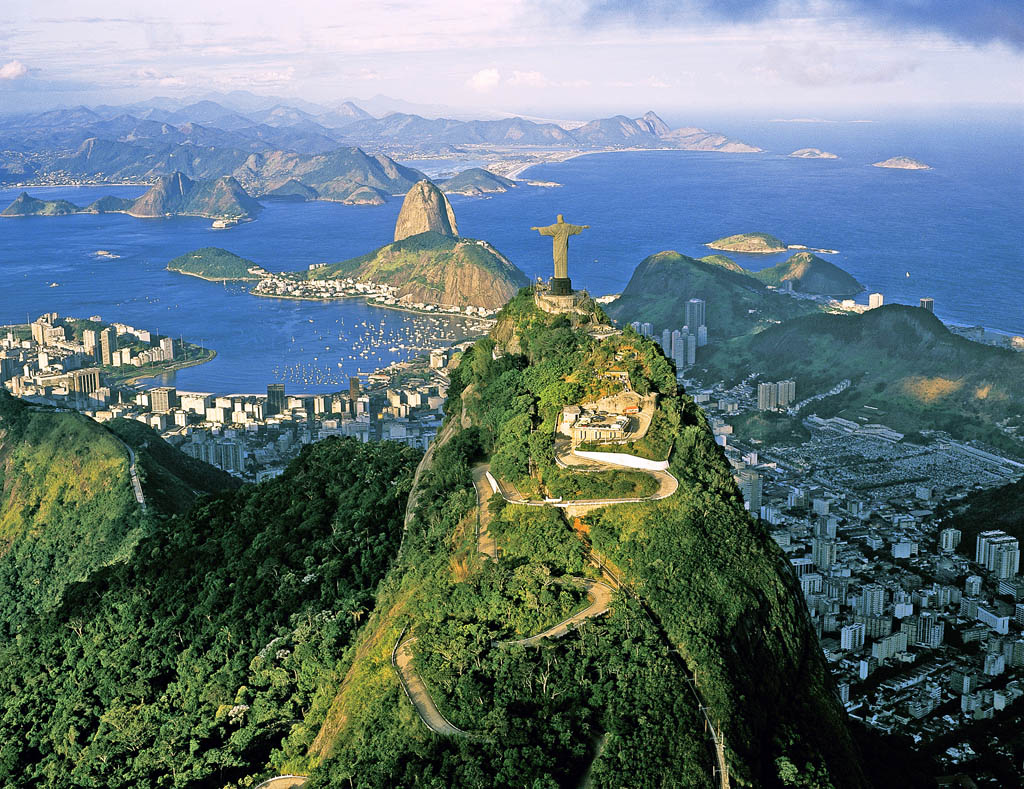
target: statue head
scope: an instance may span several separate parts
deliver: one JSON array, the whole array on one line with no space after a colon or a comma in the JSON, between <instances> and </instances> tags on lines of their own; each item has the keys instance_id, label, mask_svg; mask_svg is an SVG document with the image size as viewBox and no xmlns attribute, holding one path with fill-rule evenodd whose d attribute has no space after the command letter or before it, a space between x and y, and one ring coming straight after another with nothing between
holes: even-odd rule
<instances>
[{"instance_id":1,"label":"statue head","mask_svg":"<svg viewBox=\"0 0 1024 789\"><path fill-rule=\"evenodd\" d=\"M564 223L563 215L558 213L557 218L557 223Z\"/></svg>"}]
</instances>

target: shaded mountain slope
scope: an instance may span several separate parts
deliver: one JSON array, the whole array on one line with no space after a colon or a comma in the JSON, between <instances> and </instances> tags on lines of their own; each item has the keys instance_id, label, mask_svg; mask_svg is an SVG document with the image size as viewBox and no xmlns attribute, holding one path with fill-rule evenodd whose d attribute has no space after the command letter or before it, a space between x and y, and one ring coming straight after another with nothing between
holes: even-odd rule
<instances>
[{"instance_id":1,"label":"shaded mountain slope","mask_svg":"<svg viewBox=\"0 0 1024 789\"><path fill-rule=\"evenodd\" d=\"M621 323L636 321L650 321L657 331L680 328L685 322L685 303L692 298L705 299L709 334L715 338L731 337L747 333L770 322L803 315L816 310L815 306L772 291L746 272L733 270L714 262L703 262L670 250L647 257L637 266L621 296L608 306L608 313Z\"/></svg>"},{"instance_id":2,"label":"shaded mountain slope","mask_svg":"<svg viewBox=\"0 0 1024 789\"><path fill-rule=\"evenodd\" d=\"M736 380L755 370L776 379L794 378L799 393L825 392L846 377L855 384L841 395L813 407L823 417L839 413L858 422L867 415L862 406L872 405L871 419L907 433L929 428L945 430L960 438L979 438L1024 456L1024 443L997 429L997 423L1007 419L1020 423L1024 407L1024 354L975 343L951 333L931 312L915 307L888 305L857 315L820 314L796 319L711 349L698 366L705 380Z\"/></svg>"}]
</instances>

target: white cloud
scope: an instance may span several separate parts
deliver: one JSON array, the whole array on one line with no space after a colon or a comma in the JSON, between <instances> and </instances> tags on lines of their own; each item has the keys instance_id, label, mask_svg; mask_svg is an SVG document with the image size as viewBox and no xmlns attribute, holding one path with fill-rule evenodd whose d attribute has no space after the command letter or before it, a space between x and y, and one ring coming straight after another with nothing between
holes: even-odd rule
<instances>
[{"instance_id":1,"label":"white cloud","mask_svg":"<svg viewBox=\"0 0 1024 789\"><path fill-rule=\"evenodd\" d=\"M24 77L28 74L28 69L20 60L11 60L0 67L0 79L7 80L15 80Z\"/></svg>"},{"instance_id":2,"label":"white cloud","mask_svg":"<svg viewBox=\"0 0 1024 789\"><path fill-rule=\"evenodd\" d=\"M508 85L517 86L538 88L547 87L550 83L544 74L538 71L522 71L514 70L511 77L508 80Z\"/></svg>"},{"instance_id":3,"label":"white cloud","mask_svg":"<svg viewBox=\"0 0 1024 789\"><path fill-rule=\"evenodd\" d=\"M474 90L483 93L489 92L498 86L501 80L501 76L498 68L487 68L476 72L467 80L467 84Z\"/></svg>"}]
</instances>

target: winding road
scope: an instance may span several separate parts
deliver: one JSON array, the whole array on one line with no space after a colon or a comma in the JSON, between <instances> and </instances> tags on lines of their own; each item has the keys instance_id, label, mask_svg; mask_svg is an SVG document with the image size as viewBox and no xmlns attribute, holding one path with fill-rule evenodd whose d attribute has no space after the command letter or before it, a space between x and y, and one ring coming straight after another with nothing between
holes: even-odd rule
<instances>
[{"instance_id":1,"label":"winding road","mask_svg":"<svg viewBox=\"0 0 1024 789\"><path fill-rule=\"evenodd\" d=\"M562 509L568 517L580 516L594 509L622 504L658 501L674 494L679 486L678 479L668 471L634 469L652 476L658 481L658 490L650 496L639 498L558 501L528 500L513 489L511 493L491 474L488 463L480 463L473 467L472 476L477 502L476 544L478 553L489 560L497 560L500 551L488 528L492 518L488 505L492 496L498 492L507 503L529 506L546 506ZM410 645L416 641L415 637L406 638L404 629L393 649L392 664L406 694L424 725L435 734L450 737L479 737L452 724L438 709L422 679L416 672ZM493 642L495 646L538 646L546 639L559 639L585 621L609 612L615 589L612 585L599 580L577 577L572 579L586 589L591 604L584 609L535 635L522 639ZM710 717L694 678L687 681L705 721L706 732L712 740L717 765L713 774L720 789L730 789L729 771L722 734ZM558 464L564 467L578 466L577 471L614 470L623 467L577 457L574 462ZM591 550L592 561L617 588L623 586ZM412 510L412 506L407 511L406 527L411 520ZM453 431L445 430L443 436L446 441ZM461 423L467 422L464 408Z\"/></svg>"}]
</instances>

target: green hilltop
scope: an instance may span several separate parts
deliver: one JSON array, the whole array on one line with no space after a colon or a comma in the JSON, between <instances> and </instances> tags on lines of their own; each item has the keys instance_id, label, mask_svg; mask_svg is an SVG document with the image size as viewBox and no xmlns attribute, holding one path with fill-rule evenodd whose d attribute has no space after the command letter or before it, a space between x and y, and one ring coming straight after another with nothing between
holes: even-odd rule
<instances>
[{"instance_id":1,"label":"green hilltop","mask_svg":"<svg viewBox=\"0 0 1024 789\"><path fill-rule=\"evenodd\" d=\"M470 195L478 195L488 193L501 193L506 192L516 187L516 182L482 168L470 168L449 179L439 182L438 186L446 193L454 193Z\"/></svg>"},{"instance_id":2,"label":"green hilltop","mask_svg":"<svg viewBox=\"0 0 1024 789\"><path fill-rule=\"evenodd\" d=\"M782 287L788 284L797 292L841 298L855 296L864 290L863 286L844 270L810 252L798 252L787 260L775 266L755 272L747 272L765 284Z\"/></svg>"},{"instance_id":3,"label":"green hilltop","mask_svg":"<svg viewBox=\"0 0 1024 789\"><path fill-rule=\"evenodd\" d=\"M250 273L249 269L259 266L254 262L223 249L214 247L205 247L181 255L171 260L167 265L168 270L199 277L208 280L259 280L257 275Z\"/></svg>"},{"instance_id":4,"label":"green hilltop","mask_svg":"<svg viewBox=\"0 0 1024 789\"><path fill-rule=\"evenodd\" d=\"M998 427L1005 420L1023 427L1021 416L1024 411L1024 354L979 344L953 334L928 310L900 305L887 305L859 315L819 314L802 317L709 348L697 367L703 381L735 382L754 371L771 380L793 378L798 391L808 395L829 390L846 377L854 383L846 392L812 406L820 416L840 415L855 421L881 422L904 433L930 429L944 430L960 439L979 439L1024 457L1024 443Z\"/></svg>"},{"instance_id":5,"label":"green hilltop","mask_svg":"<svg viewBox=\"0 0 1024 789\"><path fill-rule=\"evenodd\" d=\"M460 306L469 305L491 309L498 309L527 282L526 276L487 242L450 236L428 231L394 242L362 256L309 271L308 279L352 278L356 280L388 285L397 289L399 296L413 302Z\"/></svg>"},{"instance_id":6,"label":"green hilltop","mask_svg":"<svg viewBox=\"0 0 1024 789\"><path fill-rule=\"evenodd\" d=\"M50 612L59 602L64 589L105 565L126 559L150 526L151 518L137 505L130 482L127 444L135 449L140 478L152 510L173 512L189 508L199 493L237 484L224 473L172 450L157 434L141 424L116 421L104 427L75 412L60 412L23 403L0 389L0 573L6 590L0 602L0 632L9 633L27 608Z\"/></svg>"},{"instance_id":7,"label":"green hilltop","mask_svg":"<svg viewBox=\"0 0 1024 789\"><path fill-rule=\"evenodd\" d=\"M116 421L107 428L78 415L29 406L0 393L0 484L6 553L0 556L0 574L9 588L30 590L1 610L0 670L8 713L0 718L0 782L5 785L180 786L254 786L274 774L309 775L306 787L658 786L716 787L722 759L734 786L866 788L861 748L874 748L869 735L850 731L791 569L767 531L747 516L727 462L694 400L676 388L674 369L655 344L631 331L595 340L608 317L590 301L571 316L542 313L524 288L500 312L493 332L464 353L451 377L445 424L426 456L404 445L331 438L306 447L279 478L240 487L224 475L185 457L140 423ZM556 463L554 434L564 406L618 392L624 372L637 395L658 395L648 435L649 456L666 457L676 489L664 499L594 505L569 515L551 506L523 506L491 495L481 465L525 492L568 497L647 496L650 476L637 471L575 472ZM412 637L410 667L455 734L441 737L425 727L396 673L398 646ZM560 638L513 644L594 607L586 590L604 579L607 605ZM149 507L144 513L132 497L125 443L133 447ZM481 553L483 531L497 544L494 553ZM708 720L721 740L720 753L708 735ZM898 764L886 764L888 778L900 777Z\"/></svg>"},{"instance_id":8,"label":"green hilltop","mask_svg":"<svg viewBox=\"0 0 1024 789\"><path fill-rule=\"evenodd\" d=\"M76 213L81 209L66 200L45 201L32 197L23 191L16 199L1 212L0 216L12 217L17 216L62 216Z\"/></svg>"},{"instance_id":9,"label":"green hilltop","mask_svg":"<svg viewBox=\"0 0 1024 789\"><path fill-rule=\"evenodd\" d=\"M793 770L813 777L816 786L865 787L858 757L795 581L769 535L746 516L728 466L693 400L676 392L673 370L653 343L630 332L598 343L585 330L605 317L598 311L570 319L537 311L527 289L503 308L493 333L463 356L449 390L448 421L417 475L403 547L339 676L336 694L316 726L285 747L281 770L312 771L310 786L422 784L442 786L579 785L586 776L593 786L716 786L714 757L688 677L695 672L704 708L720 729L731 779L738 785L781 786ZM548 487L557 478L551 440L562 406L601 392L603 375L626 364L636 391L660 392L659 409L672 449L670 468L680 481L677 493L662 501L606 507L569 520L551 508L485 502L501 559L487 560L477 550L473 467L483 461L498 475L523 474ZM625 591L615 592L609 613L561 639L530 648L503 647L495 642L535 631L578 605L564 590L571 577L598 575L586 562L591 550L619 575ZM413 635L413 664L445 719L471 736L438 737L427 732L395 682L391 659L398 642Z\"/></svg>"},{"instance_id":10,"label":"green hilltop","mask_svg":"<svg viewBox=\"0 0 1024 789\"><path fill-rule=\"evenodd\" d=\"M621 296L608 306L608 313L621 323L637 320L650 322L659 330L680 328L684 322L685 304L691 298L705 299L707 303L707 319L716 339L745 334L780 320L784 320L817 311L816 305L773 291L739 267L722 265L718 255L699 260L672 251L665 251L649 256L637 266Z\"/></svg>"}]
</instances>

